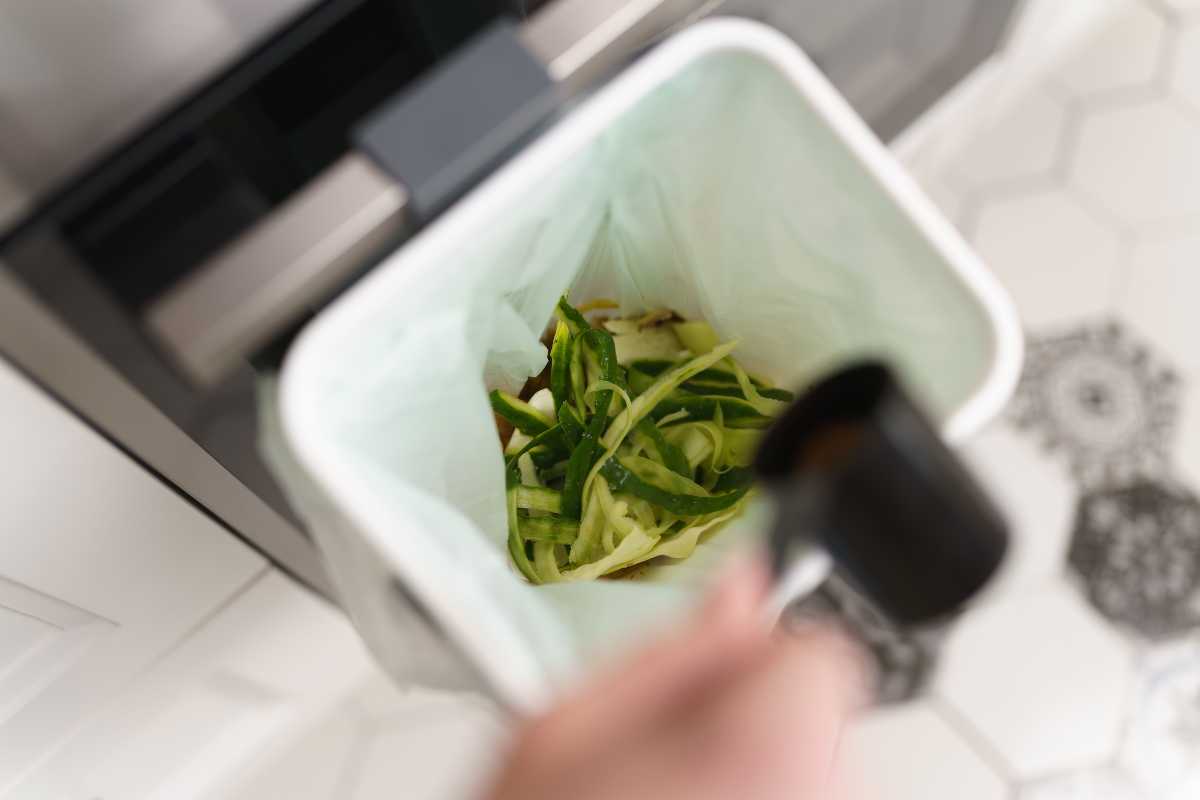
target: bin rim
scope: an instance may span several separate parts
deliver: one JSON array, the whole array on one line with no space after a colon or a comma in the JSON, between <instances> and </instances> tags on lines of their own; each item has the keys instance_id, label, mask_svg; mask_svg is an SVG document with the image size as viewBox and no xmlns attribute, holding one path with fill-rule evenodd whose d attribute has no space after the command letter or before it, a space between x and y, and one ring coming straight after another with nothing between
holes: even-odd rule
<instances>
[{"instance_id":1,"label":"bin rim","mask_svg":"<svg viewBox=\"0 0 1200 800\"><path fill-rule=\"evenodd\" d=\"M384 510L351 478L332 443L311 433L321 427L317 410L305 401L305 389L316 366L343 330L353 326L361 305L376 303L401 288L421 270L432 268L461 243L453 232L476 227L499 213L659 86L704 57L721 52L743 52L765 61L787 79L841 140L883 191L906 215L976 302L990 325L991 362L973 392L941 422L941 434L951 443L961 443L997 415L1013 392L1019 376L1023 350L1021 330L1009 296L959 234L801 49L783 34L763 24L745 19L713 18L699 22L664 41L609 82L366 275L306 325L286 354L280 377L279 410L285 442L298 462L380 554L388 552L382 533L372 524ZM437 589L439 574L426 574L392 559L388 565L444 626L446 635L471 659L501 697L518 708L537 709L549 699L549 684L543 665L523 647L524 638L502 614L481 620L474 606ZM387 538L405 535L393 528Z\"/></svg>"}]
</instances>

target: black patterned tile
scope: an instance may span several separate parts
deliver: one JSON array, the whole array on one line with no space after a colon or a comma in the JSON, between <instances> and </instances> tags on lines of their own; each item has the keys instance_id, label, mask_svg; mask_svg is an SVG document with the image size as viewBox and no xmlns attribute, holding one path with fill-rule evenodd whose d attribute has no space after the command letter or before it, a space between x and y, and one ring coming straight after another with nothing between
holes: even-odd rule
<instances>
[{"instance_id":1,"label":"black patterned tile","mask_svg":"<svg viewBox=\"0 0 1200 800\"><path fill-rule=\"evenodd\" d=\"M830 619L839 624L862 644L874 658L876 670L874 685L876 703L887 704L901 702L917 695L924 686L932 667L935 643L923 633L920 638L898 627L886 617L869 601L837 575L833 575L816 591L791 606L785 618L785 624L794 624L813 619Z\"/></svg>"},{"instance_id":2,"label":"black patterned tile","mask_svg":"<svg viewBox=\"0 0 1200 800\"><path fill-rule=\"evenodd\" d=\"M1025 368L1009 413L1014 425L1039 437L1045 449L1065 457L1075 478L1085 487L1121 484L1142 476L1155 476L1167 473L1170 443L1179 415L1181 380L1172 368L1161 362L1114 320L1049 336L1032 336L1028 338Z\"/></svg>"},{"instance_id":3,"label":"black patterned tile","mask_svg":"<svg viewBox=\"0 0 1200 800\"><path fill-rule=\"evenodd\" d=\"M1111 619L1153 639L1171 635L1200 624L1200 503L1187 489L1164 482L1139 481L1124 486L1099 488L1085 494L1079 502L1069 554L1070 565L1083 581L1087 597L1097 609Z\"/></svg>"}]
</instances>

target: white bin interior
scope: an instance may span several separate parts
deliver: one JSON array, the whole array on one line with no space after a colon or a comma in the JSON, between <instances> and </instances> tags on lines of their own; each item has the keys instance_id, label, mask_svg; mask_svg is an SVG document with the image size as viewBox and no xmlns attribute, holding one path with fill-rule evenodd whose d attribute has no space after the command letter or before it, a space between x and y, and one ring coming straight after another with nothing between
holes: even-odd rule
<instances>
[{"instance_id":1,"label":"white bin interior","mask_svg":"<svg viewBox=\"0 0 1200 800\"><path fill-rule=\"evenodd\" d=\"M692 598L714 557L661 570L667 585L631 583L537 587L526 585L507 563L501 456L484 388L515 387L545 361L538 338L560 293L574 283L576 298L614 296L625 311L664 306L711 321L723 336L740 338L739 359L784 385L799 387L829 366L865 354L890 358L955 440L978 427L1000 409L1019 370L1020 339L1009 302L966 246L793 43L754 23L720 20L696 26L661 46L576 110L324 312L307 328L287 358L279 392L283 439L299 470L282 476L331 565L334 580L365 637L396 677L434 686L459 686L461 679L422 643L406 638L414 623L394 596L396 578L444 628L456 652L474 663L500 693L516 704L537 704L556 677Z\"/></svg>"}]
</instances>

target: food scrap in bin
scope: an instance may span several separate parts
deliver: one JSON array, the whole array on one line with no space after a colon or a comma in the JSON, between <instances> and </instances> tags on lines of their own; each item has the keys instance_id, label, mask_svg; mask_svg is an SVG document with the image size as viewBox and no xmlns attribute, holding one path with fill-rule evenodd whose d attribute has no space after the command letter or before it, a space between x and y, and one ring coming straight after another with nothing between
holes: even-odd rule
<instances>
[{"instance_id":1,"label":"food scrap in bin","mask_svg":"<svg viewBox=\"0 0 1200 800\"><path fill-rule=\"evenodd\" d=\"M502 438L512 431L505 446L508 549L515 566L532 584L593 579L616 574L660 556L680 560L692 554L701 537L742 511L751 487L750 465L761 432L793 396L748 373L730 356L737 342L721 343L707 322L683 320L670 310L658 310L633 318L588 321L582 310L616 306L608 302L575 308L564 298L559 301L547 369L526 388L536 388L526 401L500 391L491 392L491 404L501 424Z\"/></svg>"}]
</instances>

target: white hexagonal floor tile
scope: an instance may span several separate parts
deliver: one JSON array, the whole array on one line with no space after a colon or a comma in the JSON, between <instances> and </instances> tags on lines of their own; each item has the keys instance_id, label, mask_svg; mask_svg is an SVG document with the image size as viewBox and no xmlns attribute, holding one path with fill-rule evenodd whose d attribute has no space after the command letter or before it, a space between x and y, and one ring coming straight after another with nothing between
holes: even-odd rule
<instances>
[{"instance_id":1,"label":"white hexagonal floor tile","mask_svg":"<svg viewBox=\"0 0 1200 800\"><path fill-rule=\"evenodd\" d=\"M1171 89L1200 113L1200 23L1180 31L1176 49L1176 54L1170 79ZM1200 2L1196 5L1200 9Z\"/></svg>"},{"instance_id":2,"label":"white hexagonal floor tile","mask_svg":"<svg viewBox=\"0 0 1200 800\"><path fill-rule=\"evenodd\" d=\"M1097 222L1064 189L1049 189L1036 192L1006 197L984 204L979 215L973 239L977 251L1013 296L1019 313L1026 324L1034 328L1060 324L1103 313L1110 307L1119 270L1119 242L1115 234Z\"/></svg>"},{"instance_id":3,"label":"white hexagonal floor tile","mask_svg":"<svg viewBox=\"0 0 1200 800\"><path fill-rule=\"evenodd\" d=\"M1018 800L1155 800L1146 794L1129 776L1113 768L1103 768L1095 770L1078 772L1033 783L1022 789L1018 795Z\"/></svg>"},{"instance_id":4,"label":"white hexagonal floor tile","mask_svg":"<svg viewBox=\"0 0 1200 800\"><path fill-rule=\"evenodd\" d=\"M1148 653L1141 667L1135 699L1137 713L1132 721L1121 749L1119 763L1155 797L1179 796L1200 797L1200 794L1183 795L1184 788L1200 788L1200 643L1192 640L1158 647Z\"/></svg>"},{"instance_id":5,"label":"white hexagonal floor tile","mask_svg":"<svg viewBox=\"0 0 1200 800\"><path fill-rule=\"evenodd\" d=\"M1021 434L1005 424L999 422L971 440L959 451L1008 520L1010 528L1010 548L1000 572L988 592L996 595L1043 583L1050 577L1063 573L1077 493L1065 467L1042 452L1032 438Z\"/></svg>"},{"instance_id":6,"label":"white hexagonal floor tile","mask_svg":"<svg viewBox=\"0 0 1200 800\"><path fill-rule=\"evenodd\" d=\"M927 703L913 703L906 705L874 712L856 724L848 733L843 743L843 756L850 797L874 800L1000 800L1008 796L1008 786Z\"/></svg>"},{"instance_id":7,"label":"white hexagonal floor tile","mask_svg":"<svg viewBox=\"0 0 1200 800\"><path fill-rule=\"evenodd\" d=\"M979 189L1001 182L1030 177L1049 172L1055 164L1059 142L1066 120L1066 113L1061 103L1048 92L1040 87L1029 92L991 124L981 127L980 131L954 158L949 167L950 175L966 188Z\"/></svg>"},{"instance_id":8,"label":"white hexagonal floor tile","mask_svg":"<svg viewBox=\"0 0 1200 800\"><path fill-rule=\"evenodd\" d=\"M1072 173L1075 184L1124 221L1134 226L1185 219L1200 213L1200 118L1174 106L1164 99L1091 111L1082 120Z\"/></svg>"},{"instance_id":9,"label":"white hexagonal floor tile","mask_svg":"<svg viewBox=\"0 0 1200 800\"><path fill-rule=\"evenodd\" d=\"M1179 369L1200 373L1200 316L1196 312L1192 300L1200 296L1200 234L1175 236L1143 241L1134 248L1125 287L1118 302L1118 310L1134 328L1156 345ZM1200 181L1192 189L1200 197Z\"/></svg>"},{"instance_id":10,"label":"white hexagonal floor tile","mask_svg":"<svg viewBox=\"0 0 1200 800\"><path fill-rule=\"evenodd\" d=\"M1155 77L1166 33L1166 26L1163 19L1143 3L1125 0L1091 37L1087 38L1075 52L1065 60L1054 76L1055 81L1076 95L1083 96L1096 92L1140 86L1150 83Z\"/></svg>"},{"instance_id":11,"label":"white hexagonal floor tile","mask_svg":"<svg viewBox=\"0 0 1200 800\"><path fill-rule=\"evenodd\" d=\"M1098 764L1116 752L1124 717L1126 697L1132 675L1131 656L1126 644L1095 615L1067 585L1060 584L1003 598L969 612L947 639L935 688L1000 754L1020 779Z\"/></svg>"}]
</instances>

